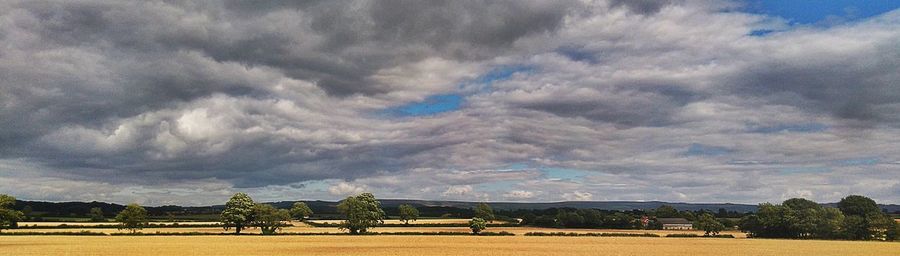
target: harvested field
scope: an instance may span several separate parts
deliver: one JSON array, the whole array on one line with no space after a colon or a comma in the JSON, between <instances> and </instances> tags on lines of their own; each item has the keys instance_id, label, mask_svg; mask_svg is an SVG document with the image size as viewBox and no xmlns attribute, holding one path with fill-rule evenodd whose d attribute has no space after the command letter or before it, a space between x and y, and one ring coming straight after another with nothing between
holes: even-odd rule
<instances>
[{"instance_id":1,"label":"harvested field","mask_svg":"<svg viewBox=\"0 0 900 256\"><path fill-rule=\"evenodd\" d=\"M124 237L24 236L0 237L0 249L7 255L242 255L501 255L660 255L769 255L773 256L790 255L844 256L861 255L872 256L895 255L900 251L900 243L874 242L744 239L659 238L579 237L523 237L395 236L198 236L172 237Z\"/></svg>"}]
</instances>

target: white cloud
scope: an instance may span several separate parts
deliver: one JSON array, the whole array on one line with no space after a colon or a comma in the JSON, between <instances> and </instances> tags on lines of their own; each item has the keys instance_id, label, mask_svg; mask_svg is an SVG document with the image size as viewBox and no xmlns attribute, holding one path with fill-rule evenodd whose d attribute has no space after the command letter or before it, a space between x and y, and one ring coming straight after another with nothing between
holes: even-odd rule
<instances>
[{"instance_id":1,"label":"white cloud","mask_svg":"<svg viewBox=\"0 0 900 256\"><path fill-rule=\"evenodd\" d=\"M530 191L518 190L514 190L508 192L503 195L504 198L518 200L526 199L530 199L535 197L535 193Z\"/></svg>"},{"instance_id":2,"label":"white cloud","mask_svg":"<svg viewBox=\"0 0 900 256\"><path fill-rule=\"evenodd\" d=\"M337 184L333 185L328 188L329 194L336 196L347 196L354 195L362 193L366 191L366 187L358 185L345 182L340 182Z\"/></svg>"},{"instance_id":3,"label":"white cloud","mask_svg":"<svg viewBox=\"0 0 900 256\"><path fill-rule=\"evenodd\" d=\"M588 192L574 191L570 193L565 193L561 196L563 200L570 201L588 201L592 200L593 196L592 194Z\"/></svg>"},{"instance_id":4,"label":"white cloud","mask_svg":"<svg viewBox=\"0 0 900 256\"><path fill-rule=\"evenodd\" d=\"M470 185L462 185L460 186L451 186L446 189L442 194L444 197L456 197L465 196L473 194L474 190L472 186Z\"/></svg>"},{"instance_id":5,"label":"white cloud","mask_svg":"<svg viewBox=\"0 0 900 256\"><path fill-rule=\"evenodd\" d=\"M897 193L900 156L900 92L896 91L900 10L862 21L813 29L797 29L774 17L722 10L728 2L686 1L646 8L603 2L499 2L476 5L463 1L392 8L388 5L359 5L358 13L342 6L346 2L325 2L282 9L264 9L257 6L162 3L36 3L0 2L0 44L7 46L0 58L0 140L0 161L17 161L41 170L41 179L27 179L11 165L0 165L0 173L9 184L30 184L39 190L16 187L29 197L55 199L57 193L120 201L173 202L184 199L165 193L176 184L198 182L217 188L195 191L203 202L219 203L218 194L241 189L271 200L304 198L333 199L363 191L375 191L380 198L401 198L477 200L500 198L528 201L579 200L686 200L754 203L801 195L832 202L849 192L870 195L880 202L900 203ZM383 115L385 108L421 101L432 95L451 93L462 96L461 109L430 116L408 117ZM758 28L779 30L762 38L747 35ZM127 187L144 193L135 196L106 187ZM575 174L546 172L552 168L581 171ZM102 14L100 25L82 22ZM292 184L331 184L294 189ZM475 190L502 182L502 189ZM395 19L416 27L389 25ZM410 8L420 11L395 13Z\"/></svg>"}]
</instances>

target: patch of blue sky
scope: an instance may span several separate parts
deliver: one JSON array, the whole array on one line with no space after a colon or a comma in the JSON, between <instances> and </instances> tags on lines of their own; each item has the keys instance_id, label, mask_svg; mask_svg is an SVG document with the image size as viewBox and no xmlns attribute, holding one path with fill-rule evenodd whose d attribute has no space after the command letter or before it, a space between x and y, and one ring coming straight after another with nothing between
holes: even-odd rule
<instances>
[{"instance_id":1,"label":"patch of blue sky","mask_svg":"<svg viewBox=\"0 0 900 256\"><path fill-rule=\"evenodd\" d=\"M446 112L455 111L461 108L465 98L459 94L449 93L451 94L443 94L433 95L420 102L413 102L398 106L388 108L383 111L390 116L407 117L428 116Z\"/></svg>"},{"instance_id":2,"label":"patch of blue sky","mask_svg":"<svg viewBox=\"0 0 900 256\"><path fill-rule=\"evenodd\" d=\"M826 26L842 22L850 22L865 19L895 10L900 8L900 1L894 0L746 0L745 11L752 13L765 14L765 15L781 17L788 21L790 25L817 25ZM759 32L759 36L767 33Z\"/></svg>"},{"instance_id":3,"label":"patch of blue sky","mask_svg":"<svg viewBox=\"0 0 900 256\"><path fill-rule=\"evenodd\" d=\"M505 66L500 66L493 69L481 76L477 78L474 82L484 84L491 84L495 82L507 80L511 78L514 74L519 73L527 73L533 71L535 67L524 65L507 65Z\"/></svg>"},{"instance_id":4,"label":"patch of blue sky","mask_svg":"<svg viewBox=\"0 0 900 256\"><path fill-rule=\"evenodd\" d=\"M326 191L332 184L330 183L336 180L315 180L313 181L308 181L299 183L299 187L300 185L305 190L319 190Z\"/></svg>"},{"instance_id":5,"label":"patch of blue sky","mask_svg":"<svg viewBox=\"0 0 900 256\"><path fill-rule=\"evenodd\" d=\"M692 143L685 152L685 155L690 156L719 156L729 154L734 150L724 147L714 146L697 143Z\"/></svg>"},{"instance_id":6,"label":"patch of blue sky","mask_svg":"<svg viewBox=\"0 0 900 256\"><path fill-rule=\"evenodd\" d=\"M836 164L843 166L867 166L879 164L881 160L879 157L864 157L860 158L856 158L844 159L836 161Z\"/></svg>"},{"instance_id":7,"label":"patch of blue sky","mask_svg":"<svg viewBox=\"0 0 900 256\"><path fill-rule=\"evenodd\" d=\"M761 37L769 34L775 32L775 30L767 29L761 29L759 30L754 30L748 35L752 36Z\"/></svg>"},{"instance_id":8,"label":"patch of blue sky","mask_svg":"<svg viewBox=\"0 0 900 256\"><path fill-rule=\"evenodd\" d=\"M559 47L555 52L560 54L574 61L582 62L586 62L592 64L598 63L598 60L593 52L587 51L582 48L576 47Z\"/></svg>"},{"instance_id":9,"label":"patch of blue sky","mask_svg":"<svg viewBox=\"0 0 900 256\"><path fill-rule=\"evenodd\" d=\"M819 123L804 123L802 124L784 124L772 126L757 127L750 129L750 132L759 133L777 133L786 132L809 133L821 132L825 131L830 128L827 125Z\"/></svg>"},{"instance_id":10,"label":"patch of blue sky","mask_svg":"<svg viewBox=\"0 0 900 256\"><path fill-rule=\"evenodd\" d=\"M409 103L384 109L379 114L386 115L392 117L412 117L429 116L458 110L463 107L465 101L466 93L450 93L431 95L422 101ZM497 67L491 70L468 84L474 83L481 87L481 91L490 90L490 86L495 82L510 79L514 74L524 72L531 72L534 68L530 66L520 65L510 65ZM460 89L464 89L466 83L460 85Z\"/></svg>"}]
</instances>

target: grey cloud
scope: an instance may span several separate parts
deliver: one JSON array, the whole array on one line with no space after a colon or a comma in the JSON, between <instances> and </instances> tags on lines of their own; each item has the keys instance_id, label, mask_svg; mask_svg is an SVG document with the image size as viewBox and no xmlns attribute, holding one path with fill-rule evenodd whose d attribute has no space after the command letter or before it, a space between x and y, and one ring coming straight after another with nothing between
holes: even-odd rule
<instances>
[{"instance_id":1,"label":"grey cloud","mask_svg":"<svg viewBox=\"0 0 900 256\"><path fill-rule=\"evenodd\" d=\"M624 7L628 9L633 12L640 14L653 14L659 12L660 9L667 5L677 2L673 0L610 0L610 6L615 7Z\"/></svg>"},{"instance_id":2,"label":"grey cloud","mask_svg":"<svg viewBox=\"0 0 900 256\"><path fill-rule=\"evenodd\" d=\"M864 22L829 28L787 30L762 37L746 36L767 18L738 12L717 12L724 3L651 1L602 3L517 1L391 1L177 2L4 2L0 8L0 69L0 180L18 185L1 191L57 200L80 191L100 200L130 201L133 196L160 203L175 202L181 194L202 194L192 204L214 203L238 189L269 200L308 198L336 199L338 194L368 189L382 196L478 200L512 198L547 202L565 199L627 200L728 201L751 203L799 194L832 201L841 193L865 193L884 201L896 202L897 166L898 145L896 71L898 65L896 12ZM456 94L465 98L459 109L426 116L397 117L376 114L387 108L420 101L433 94ZM535 67L508 77L478 79L496 67ZM828 128L801 132L759 132L759 127L799 127L806 123ZM684 154L694 144L729 148L729 154ZM576 169L585 177L559 180L542 168ZM881 162L865 166L838 165L836 159L881 158ZM858 120L869 123L864 130L845 121Z\"/></svg>"}]
</instances>

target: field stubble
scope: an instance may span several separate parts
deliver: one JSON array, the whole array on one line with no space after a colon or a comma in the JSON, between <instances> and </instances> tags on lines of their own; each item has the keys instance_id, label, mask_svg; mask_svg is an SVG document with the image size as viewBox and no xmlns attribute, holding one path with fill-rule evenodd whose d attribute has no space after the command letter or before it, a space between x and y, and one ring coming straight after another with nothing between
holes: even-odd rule
<instances>
[{"instance_id":1,"label":"field stubble","mask_svg":"<svg viewBox=\"0 0 900 256\"><path fill-rule=\"evenodd\" d=\"M417 236L196 236L174 237L120 237L99 236L85 237L63 236L9 236L0 238L0 249L7 255L224 255L461 255L657 255L661 256L676 255L770 255L774 256L787 255L849 256L856 255L876 256L883 255L896 255L900 250L900 243L874 242L744 239L659 238L617 237L525 237Z\"/></svg>"}]
</instances>

